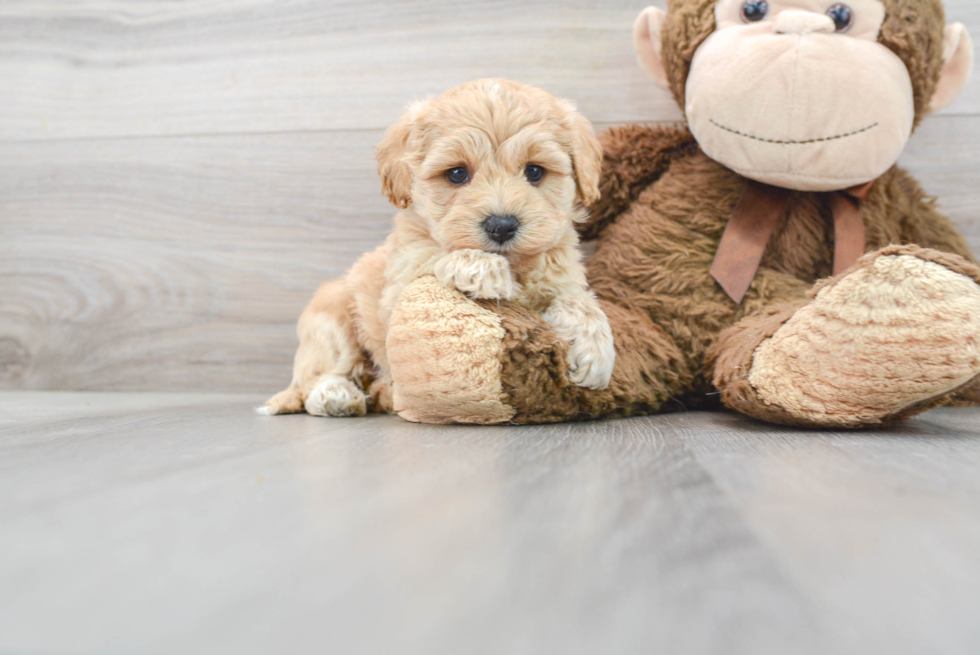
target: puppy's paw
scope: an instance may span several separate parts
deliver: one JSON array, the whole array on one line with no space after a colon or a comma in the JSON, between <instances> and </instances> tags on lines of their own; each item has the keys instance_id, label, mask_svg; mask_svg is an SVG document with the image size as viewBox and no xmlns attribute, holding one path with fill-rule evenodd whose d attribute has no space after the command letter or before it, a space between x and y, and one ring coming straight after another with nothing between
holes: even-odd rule
<instances>
[{"instance_id":1,"label":"puppy's paw","mask_svg":"<svg viewBox=\"0 0 980 655\"><path fill-rule=\"evenodd\" d=\"M603 390L608 388L612 377L615 363L615 352L611 332L607 334L583 334L572 339L569 345L568 359L570 368L569 373L569 379L575 385L594 390Z\"/></svg>"},{"instance_id":2,"label":"puppy's paw","mask_svg":"<svg viewBox=\"0 0 980 655\"><path fill-rule=\"evenodd\" d=\"M504 256L475 249L465 249L449 253L435 263L434 274L438 281L449 288L454 288L474 299L509 300L513 299L519 289L512 276L508 260Z\"/></svg>"},{"instance_id":3,"label":"puppy's paw","mask_svg":"<svg viewBox=\"0 0 980 655\"><path fill-rule=\"evenodd\" d=\"M314 388L305 401L305 409L310 415L336 417L359 417L366 415L367 401L365 395L351 380L341 376L324 376Z\"/></svg>"},{"instance_id":4,"label":"puppy's paw","mask_svg":"<svg viewBox=\"0 0 980 655\"><path fill-rule=\"evenodd\" d=\"M575 385L594 390L603 390L609 387L615 364L615 356L614 340L607 318L589 294L585 299L555 300L543 318L568 345L569 380Z\"/></svg>"}]
</instances>

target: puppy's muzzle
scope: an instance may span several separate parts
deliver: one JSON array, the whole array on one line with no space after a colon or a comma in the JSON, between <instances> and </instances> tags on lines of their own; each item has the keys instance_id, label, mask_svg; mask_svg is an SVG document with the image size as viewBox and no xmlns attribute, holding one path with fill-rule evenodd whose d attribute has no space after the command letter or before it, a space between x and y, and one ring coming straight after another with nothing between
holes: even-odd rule
<instances>
[{"instance_id":1,"label":"puppy's muzzle","mask_svg":"<svg viewBox=\"0 0 980 655\"><path fill-rule=\"evenodd\" d=\"M486 218L482 224L483 229L489 238L498 244L502 245L511 240L515 237L520 227L520 221L516 216L510 215L505 216L497 215L491 215Z\"/></svg>"}]
</instances>

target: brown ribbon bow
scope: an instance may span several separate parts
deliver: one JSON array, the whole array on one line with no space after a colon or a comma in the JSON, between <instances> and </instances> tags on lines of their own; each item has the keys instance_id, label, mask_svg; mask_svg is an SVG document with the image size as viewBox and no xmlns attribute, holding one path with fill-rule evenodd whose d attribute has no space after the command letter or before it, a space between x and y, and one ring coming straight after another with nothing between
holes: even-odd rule
<instances>
[{"instance_id":1,"label":"brown ribbon bow","mask_svg":"<svg viewBox=\"0 0 980 655\"><path fill-rule=\"evenodd\" d=\"M766 248L780 219L787 211L791 191L784 189L750 181L745 189L725 230L711 269L710 274L736 303L741 303L756 275ZM865 253L865 227L859 203L868 197L873 186L872 182L833 193L831 201L835 230L834 275L842 272L851 266Z\"/></svg>"}]
</instances>

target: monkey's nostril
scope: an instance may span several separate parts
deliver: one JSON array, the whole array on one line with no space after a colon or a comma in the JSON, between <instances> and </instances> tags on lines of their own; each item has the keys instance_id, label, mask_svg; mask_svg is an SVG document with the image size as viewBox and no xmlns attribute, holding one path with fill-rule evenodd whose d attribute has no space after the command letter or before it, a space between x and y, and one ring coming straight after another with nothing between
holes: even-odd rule
<instances>
[{"instance_id":1,"label":"monkey's nostril","mask_svg":"<svg viewBox=\"0 0 980 655\"><path fill-rule=\"evenodd\" d=\"M486 218L482 224L483 229L492 240L501 245L514 238L519 230L520 222L516 216L510 215L505 216L497 215L491 215Z\"/></svg>"}]
</instances>

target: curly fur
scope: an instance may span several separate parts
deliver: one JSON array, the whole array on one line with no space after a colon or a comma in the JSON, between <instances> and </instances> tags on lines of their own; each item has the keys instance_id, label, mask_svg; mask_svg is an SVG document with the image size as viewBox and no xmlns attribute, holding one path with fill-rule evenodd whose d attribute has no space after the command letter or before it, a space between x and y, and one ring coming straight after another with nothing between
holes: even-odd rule
<instances>
[{"instance_id":1,"label":"curly fur","mask_svg":"<svg viewBox=\"0 0 980 655\"><path fill-rule=\"evenodd\" d=\"M608 321L588 287L574 223L586 220L586 207L598 199L601 150L590 123L569 104L535 88L494 78L464 84L435 99L414 104L386 134L377 151L383 192L400 211L386 245L363 257L343 279L323 284L301 317L298 330L300 339L291 386L266 403L266 415L299 412L336 416L362 415L369 409L391 411L406 396L391 385L391 364L418 386L429 380L437 387L452 375L436 381L426 367L439 357L440 349L417 349L388 361L389 326L405 287L422 278L433 277L444 287L476 299L511 300L545 315L560 339L569 344L567 364L572 381L595 390L608 386L615 358ZM515 237L501 244L491 240L482 224L492 215L514 215L520 220ZM417 293L418 302L460 302L465 296L442 294L431 288ZM452 184L446 170L463 166L471 172L468 183ZM524 172L531 163L547 170L543 180L530 182ZM453 329L437 315L432 317L436 328ZM427 320L424 312L406 313L416 321ZM418 410L410 417L429 417L432 412ZM486 366L472 368L487 378ZM417 358L420 351L428 354L428 362Z\"/></svg>"}]
</instances>

